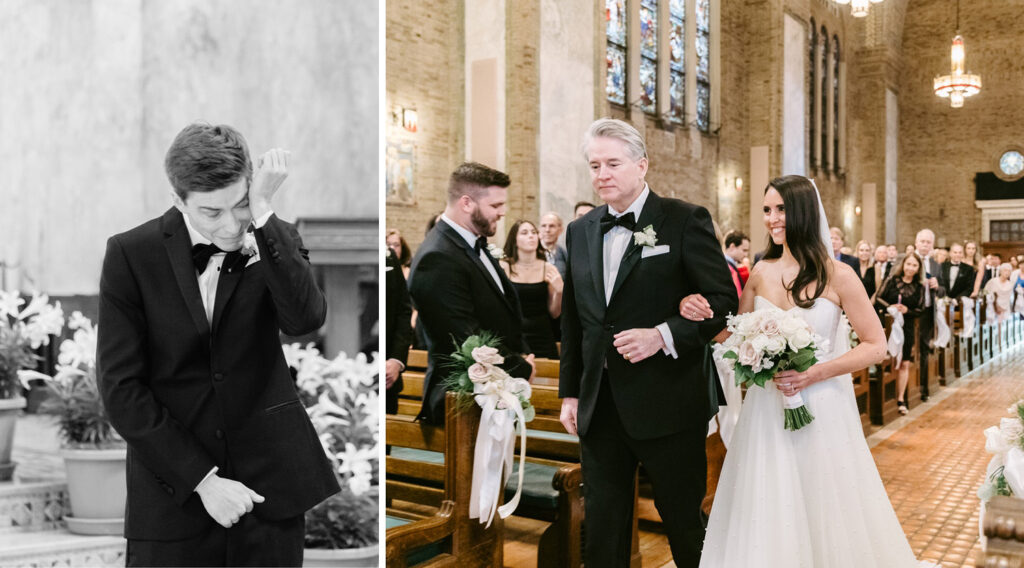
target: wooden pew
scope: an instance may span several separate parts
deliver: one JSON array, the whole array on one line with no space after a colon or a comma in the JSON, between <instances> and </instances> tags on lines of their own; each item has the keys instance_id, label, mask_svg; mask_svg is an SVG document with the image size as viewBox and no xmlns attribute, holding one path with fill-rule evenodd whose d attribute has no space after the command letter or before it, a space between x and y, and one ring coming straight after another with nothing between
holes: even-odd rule
<instances>
[{"instance_id":1,"label":"wooden pew","mask_svg":"<svg viewBox=\"0 0 1024 568\"><path fill-rule=\"evenodd\" d=\"M943 314L950 330L950 339L947 346L936 350L938 361L938 375L939 383L943 386L950 386L958 379L955 371L956 361L956 350L955 345L957 341L956 332L954 328L954 320L956 309L951 303L946 306Z\"/></svg>"},{"instance_id":2,"label":"wooden pew","mask_svg":"<svg viewBox=\"0 0 1024 568\"><path fill-rule=\"evenodd\" d=\"M435 515L418 519L410 515L405 517L412 522L389 529L386 534L386 559L388 568L406 568L410 553L432 544L439 544L439 552L416 566L422 568L448 566L486 567L503 565L503 522L498 516L487 528L476 519L469 519L469 499L471 488L474 443L480 420L479 407L458 408L456 396L450 393L446 400L445 423L443 427L417 423L401 416L387 416L386 439L391 448L409 448L443 453L444 464L417 462L387 456L386 499L416 500L424 495L436 497L439 508ZM403 516L402 512L389 510L389 516Z\"/></svg>"},{"instance_id":3,"label":"wooden pew","mask_svg":"<svg viewBox=\"0 0 1024 568\"><path fill-rule=\"evenodd\" d=\"M869 385L870 381L869 372L869 368L865 368L852 373L852 378L855 396L861 419L862 426L865 436L869 434L871 429L870 408L870 389Z\"/></svg>"},{"instance_id":4,"label":"wooden pew","mask_svg":"<svg viewBox=\"0 0 1024 568\"><path fill-rule=\"evenodd\" d=\"M896 366L894 357L887 355L880 364L869 368L869 407L871 422L876 425L884 425L890 423L899 415L897 401L896 383L898 371ZM913 384L919 397L919 391L916 387L917 378L916 365L912 363L909 372L908 391ZM893 319L887 313L884 318L885 338L889 337ZM909 407L911 401L915 401L908 393L905 397Z\"/></svg>"},{"instance_id":5,"label":"wooden pew","mask_svg":"<svg viewBox=\"0 0 1024 568\"><path fill-rule=\"evenodd\" d=\"M980 567L995 567L1018 568L1024 566L1024 500L1015 497L995 496L987 503L982 521L983 532L987 539L986 546L976 560L976 565Z\"/></svg>"},{"instance_id":6,"label":"wooden pew","mask_svg":"<svg viewBox=\"0 0 1024 568\"><path fill-rule=\"evenodd\" d=\"M954 375L957 379L967 374L970 370L971 344L972 337L963 337L962 334L964 330L964 306L961 298L955 306L951 306L950 328L953 335L951 341L954 353L954 362L953 367Z\"/></svg>"},{"instance_id":7,"label":"wooden pew","mask_svg":"<svg viewBox=\"0 0 1024 568\"><path fill-rule=\"evenodd\" d=\"M979 318L981 333L981 364L987 363L993 356L993 340L995 321L990 321L987 298L979 297L978 305L979 303L980 318Z\"/></svg>"},{"instance_id":8,"label":"wooden pew","mask_svg":"<svg viewBox=\"0 0 1024 568\"><path fill-rule=\"evenodd\" d=\"M974 303L974 331L970 342L971 346L970 369L971 371L981 366L984 361L982 356L983 352L982 322L981 317L983 301L980 297Z\"/></svg>"},{"instance_id":9,"label":"wooden pew","mask_svg":"<svg viewBox=\"0 0 1024 568\"><path fill-rule=\"evenodd\" d=\"M914 344L911 348L911 361L908 372L908 381L906 394L904 399L909 409L917 405L921 400L921 393L922 391L920 381L926 376L921 372L923 367L922 363L927 362L922 357L922 353L920 347L920 318L914 318L912 326L913 330Z\"/></svg>"}]
</instances>

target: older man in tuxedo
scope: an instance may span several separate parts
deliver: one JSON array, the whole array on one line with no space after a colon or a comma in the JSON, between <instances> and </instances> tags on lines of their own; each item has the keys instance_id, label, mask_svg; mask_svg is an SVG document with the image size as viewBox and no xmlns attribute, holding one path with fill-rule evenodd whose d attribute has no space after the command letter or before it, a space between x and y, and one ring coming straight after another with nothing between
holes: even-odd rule
<instances>
[{"instance_id":1,"label":"older man in tuxedo","mask_svg":"<svg viewBox=\"0 0 1024 568\"><path fill-rule=\"evenodd\" d=\"M915 251L921 259L922 265L920 270L925 274L925 296L924 309L919 319L919 345L920 353L925 354L932 352L930 342L934 334L935 299L946 295L946 289L940 281L940 265L932 256L935 239L934 232L927 228L919 231L915 238ZM930 395L928 391L928 380L921 380L921 394L922 400L927 401ZM919 368L924 379L928 371L927 366L922 364Z\"/></svg>"},{"instance_id":2,"label":"older man in tuxedo","mask_svg":"<svg viewBox=\"0 0 1024 568\"><path fill-rule=\"evenodd\" d=\"M99 305L98 368L100 390L112 424L128 443L126 532L128 566L300 566L303 560L304 512L340 489L314 429L299 399L282 350L279 334L302 335L317 330L325 320L327 307L296 229L275 216L270 202L287 174L288 153L277 149L264 154L254 174L244 138L231 126L192 124L179 133L166 154L165 167L172 186L174 207L159 217L109 239L101 275Z\"/></svg>"},{"instance_id":3,"label":"older man in tuxedo","mask_svg":"<svg viewBox=\"0 0 1024 568\"><path fill-rule=\"evenodd\" d=\"M444 367L439 363L470 335L489 332L498 338L505 360L502 367L514 377L531 378L534 370L533 358L523 338L521 308L513 286L488 246L487 239L495 234L498 221L504 216L509 178L506 174L475 162L461 164L450 177L445 211L419 248L412 263L409 281L409 290L414 306L419 312L417 324L425 330L428 353L428 368L426 373L422 408L419 419L438 424L444 420Z\"/></svg>"},{"instance_id":4,"label":"older man in tuxedo","mask_svg":"<svg viewBox=\"0 0 1024 568\"><path fill-rule=\"evenodd\" d=\"M591 124L584 145L594 188L605 204L569 225L566 241L569 252L563 297L562 342L559 393L563 400L560 420L569 433L580 436L587 522L585 562L588 567L629 566L635 470L641 462L655 487L655 502L664 524L677 567L697 567L705 533L700 507L705 491L706 468L705 445L710 408L708 390L711 383L699 364L711 339L724 328L726 315L737 310L737 295L706 208L657 195L646 185L647 159L645 142L635 128L620 120L602 119ZM695 293L703 295L711 305L713 317L697 323L682 318L678 309L683 296Z\"/></svg>"}]
</instances>

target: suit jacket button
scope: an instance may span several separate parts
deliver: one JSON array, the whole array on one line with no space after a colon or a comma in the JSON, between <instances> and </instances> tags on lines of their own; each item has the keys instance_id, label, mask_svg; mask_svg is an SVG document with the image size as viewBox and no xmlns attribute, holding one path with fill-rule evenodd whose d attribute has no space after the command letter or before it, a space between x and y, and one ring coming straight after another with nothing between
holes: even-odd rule
<instances>
[{"instance_id":1,"label":"suit jacket button","mask_svg":"<svg viewBox=\"0 0 1024 568\"><path fill-rule=\"evenodd\" d=\"M221 440L224 438L224 434L222 430L218 429L217 429L215 433L216 438Z\"/></svg>"},{"instance_id":2,"label":"suit jacket button","mask_svg":"<svg viewBox=\"0 0 1024 568\"><path fill-rule=\"evenodd\" d=\"M613 330L613 325L611 324L607 324L605 327L605 329L609 331Z\"/></svg>"},{"instance_id":3,"label":"suit jacket button","mask_svg":"<svg viewBox=\"0 0 1024 568\"><path fill-rule=\"evenodd\" d=\"M268 238L267 237L266 242L268 245L274 245L276 242L276 240L272 238Z\"/></svg>"},{"instance_id":4,"label":"suit jacket button","mask_svg":"<svg viewBox=\"0 0 1024 568\"><path fill-rule=\"evenodd\" d=\"M224 377L223 374L218 372L213 375L213 379L216 381L223 381Z\"/></svg>"}]
</instances>

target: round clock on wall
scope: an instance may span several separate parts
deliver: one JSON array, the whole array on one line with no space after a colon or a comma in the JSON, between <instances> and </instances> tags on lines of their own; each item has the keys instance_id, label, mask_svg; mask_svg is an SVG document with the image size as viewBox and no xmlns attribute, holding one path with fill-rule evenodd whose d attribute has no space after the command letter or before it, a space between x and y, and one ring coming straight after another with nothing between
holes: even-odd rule
<instances>
[{"instance_id":1,"label":"round clock on wall","mask_svg":"<svg viewBox=\"0 0 1024 568\"><path fill-rule=\"evenodd\" d=\"M1000 177L1010 180L1014 180L1020 178L1024 172L1024 155L1019 151L1015 149L1011 149L1004 152L999 159L998 165Z\"/></svg>"}]
</instances>

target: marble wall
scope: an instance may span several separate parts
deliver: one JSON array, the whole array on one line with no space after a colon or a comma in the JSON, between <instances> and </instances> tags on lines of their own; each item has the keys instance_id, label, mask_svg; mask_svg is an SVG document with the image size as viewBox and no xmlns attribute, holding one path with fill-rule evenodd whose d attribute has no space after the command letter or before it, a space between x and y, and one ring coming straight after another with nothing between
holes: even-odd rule
<instances>
[{"instance_id":1,"label":"marble wall","mask_svg":"<svg viewBox=\"0 0 1024 568\"><path fill-rule=\"evenodd\" d=\"M296 0L285 3L262 0L179 0L152 2L138 0L10 0L0 3L0 73L5 79L0 99L0 199L5 213L0 228L0 260L21 267L22 283L57 295L96 294L106 238L161 214L170 204L170 188L163 170L163 155L177 131L192 121L231 124L244 133L255 156L274 146L292 150L292 172L274 204L279 215L287 221L302 217L377 218L378 138L379 8L374 1Z\"/></svg>"}]
</instances>

